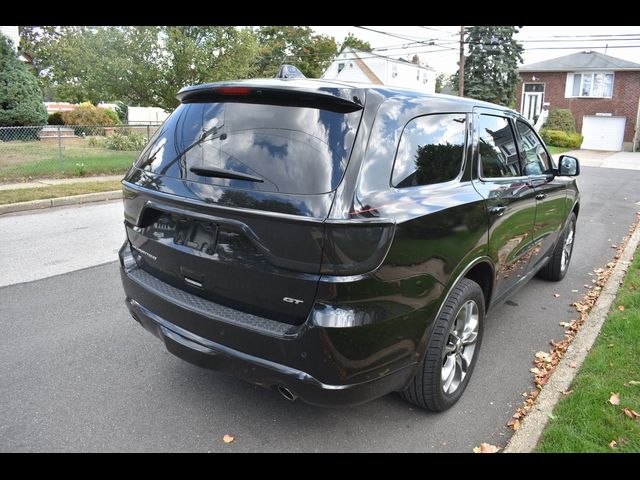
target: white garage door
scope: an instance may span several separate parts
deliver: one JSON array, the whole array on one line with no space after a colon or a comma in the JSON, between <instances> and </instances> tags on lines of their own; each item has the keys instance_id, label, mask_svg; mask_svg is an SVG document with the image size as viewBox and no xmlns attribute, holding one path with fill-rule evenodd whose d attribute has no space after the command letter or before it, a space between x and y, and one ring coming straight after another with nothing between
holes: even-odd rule
<instances>
[{"instance_id":1,"label":"white garage door","mask_svg":"<svg viewBox=\"0 0 640 480\"><path fill-rule=\"evenodd\" d=\"M621 151L623 142L626 117L583 116L582 135L585 137L581 147L583 149L613 151Z\"/></svg>"}]
</instances>

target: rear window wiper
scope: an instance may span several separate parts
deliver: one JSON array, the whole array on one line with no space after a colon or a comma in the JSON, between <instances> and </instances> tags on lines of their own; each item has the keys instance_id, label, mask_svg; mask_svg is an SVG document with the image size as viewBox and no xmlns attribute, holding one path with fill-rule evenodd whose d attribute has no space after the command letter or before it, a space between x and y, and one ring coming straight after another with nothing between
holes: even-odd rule
<instances>
[{"instance_id":1,"label":"rear window wiper","mask_svg":"<svg viewBox=\"0 0 640 480\"><path fill-rule=\"evenodd\" d=\"M234 179L256 182L263 183L264 179L260 177L242 173L224 169L213 167L196 167L194 166L189 169L191 172L201 176L210 177Z\"/></svg>"},{"instance_id":2,"label":"rear window wiper","mask_svg":"<svg viewBox=\"0 0 640 480\"><path fill-rule=\"evenodd\" d=\"M221 129L223 125L215 126L203 132L197 141L194 142L181 152L179 156L182 156L195 147L203 143L209 136L211 140L218 138L221 140L225 140L227 137L226 133L222 133L222 134L216 137L216 135Z\"/></svg>"}]
</instances>

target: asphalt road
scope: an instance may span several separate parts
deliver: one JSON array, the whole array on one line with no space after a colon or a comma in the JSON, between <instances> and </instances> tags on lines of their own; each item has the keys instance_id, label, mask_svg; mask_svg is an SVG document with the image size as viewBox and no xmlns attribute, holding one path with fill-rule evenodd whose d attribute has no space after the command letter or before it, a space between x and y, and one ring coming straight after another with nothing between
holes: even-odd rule
<instances>
[{"instance_id":1,"label":"asphalt road","mask_svg":"<svg viewBox=\"0 0 640 480\"><path fill-rule=\"evenodd\" d=\"M461 401L446 413L431 414L412 407L394 394L362 406L339 409L326 409L285 401L277 393L251 386L233 378L192 366L167 353L162 343L135 323L125 310L116 262L89 267L112 257L122 235L121 204L77 207L0 218L0 285L57 273L61 275L0 288L0 451L157 451L238 452L242 451L327 452L446 451L469 452L482 441L503 446L511 434L505 424L522 399L521 393L533 389L531 369L535 351L547 349L549 340L563 338L559 322L576 318L571 303L580 298L593 277L587 273L613 259L614 249L626 233L640 207L640 172L584 167L579 182L583 198L572 265L564 282L552 283L535 279L508 301L493 310L487 320L484 341L475 373ZM63 228L59 223L60 218L87 218L87 225L68 221ZM235 437L233 444L222 443L225 433ZM73 230L90 224L97 231ZM61 262L42 269L43 262ZM49 232L56 232L57 240L49 239Z\"/></svg>"}]
</instances>

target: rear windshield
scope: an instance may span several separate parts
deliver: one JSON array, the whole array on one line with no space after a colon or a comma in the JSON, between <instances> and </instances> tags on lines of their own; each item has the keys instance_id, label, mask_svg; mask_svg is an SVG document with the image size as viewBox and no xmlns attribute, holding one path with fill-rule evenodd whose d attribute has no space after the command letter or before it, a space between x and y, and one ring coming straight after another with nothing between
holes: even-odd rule
<instances>
[{"instance_id":1,"label":"rear windshield","mask_svg":"<svg viewBox=\"0 0 640 480\"><path fill-rule=\"evenodd\" d=\"M154 173L203 183L264 191L297 194L318 194L334 190L340 182L347 164L361 115L361 110L344 114L320 109L245 103L193 103L180 105L153 136L136 163L137 167ZM225 175L233 177L234 173L260 179L262 181L252 181L241 178L220 178ZM198 169L213 170L212 176L203 176ZM191 172L194 167L199 173Z\"/></svg>"}]
</instances>

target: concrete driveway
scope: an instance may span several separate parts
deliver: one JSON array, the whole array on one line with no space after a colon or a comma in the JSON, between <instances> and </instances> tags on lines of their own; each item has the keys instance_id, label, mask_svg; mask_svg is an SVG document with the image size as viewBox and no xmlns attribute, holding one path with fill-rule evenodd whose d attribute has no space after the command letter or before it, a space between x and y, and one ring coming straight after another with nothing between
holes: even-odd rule
<instances>
[{"instance_id":1,"label":"concrete driveway","mask_svg":"<svg viewBox=\"0 0 640 480\"><path fill-rule=\"evenodd\" d=\"M522 401L522 393L534 389L530 368L536 351L547 350L550 339L562 339L564 329L558 324L577 317L571 303L581 298L594 277L592 270L610 261L640 207L640 172L586 166L578 180L583 197L572 264L564 281L556 283L536 279L488 315L478 365L462 400L443 414L428 413L411 406L394 394L355 408L324 409L282 399L279 394L249 385L227 376L190 365L167 353L163 344L132 320L125 309L115 252L123 238L122 202L60 209L0 217L0 285L0 347L0 452L142 451L249 452L471 452L473 447L486 442L503 447L512 433L505 425ZM226 445L222 439L226 433L235 437L235 442Z\"/></svg>"},{"instance_id":2,"label":"concrete driveway","mask_svg":"<svg viewBox=\"0 0 640 480\"><path fill-rule=\"evenodd\" d=\"M574 150L563 153L573 156L579 159L581 166L588 166L606 168L634 170L640 170L640 152L612 152L589 150ZM555 155L556 159L560 155Z\"/></svg>"}]
</instances>

